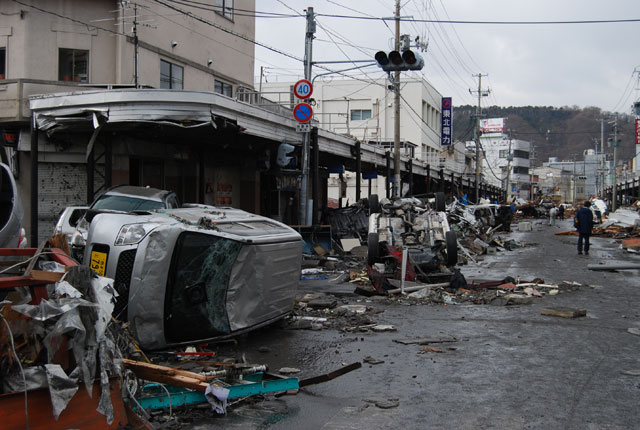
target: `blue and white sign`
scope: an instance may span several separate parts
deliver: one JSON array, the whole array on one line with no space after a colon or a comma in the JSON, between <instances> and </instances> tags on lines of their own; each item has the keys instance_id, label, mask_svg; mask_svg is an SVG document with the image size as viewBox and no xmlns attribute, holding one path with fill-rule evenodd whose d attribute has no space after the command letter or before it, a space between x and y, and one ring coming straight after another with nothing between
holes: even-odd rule
<instances>
[{"instance_id":1,"label":"blue and white sign","mask_svg":"<svg viewBox=\"0 0 640 430\"><path fill-rule=\"evenodd\" d=\"M312 85L310 81L305 79L297 81L294 85L293 91L295 96L299 99L306 99L310 97L313 91Z\"/></svg>"},{"instance_id":2,"label":"blue and white sign","mask_svg":"<svg viewBox=\"0 0 640 430\"><path fill-rule=\"evenodd\" d=\"M452 97L442 97L441 116L441 146L452 146Z\"/></svg>"}]
</instances>

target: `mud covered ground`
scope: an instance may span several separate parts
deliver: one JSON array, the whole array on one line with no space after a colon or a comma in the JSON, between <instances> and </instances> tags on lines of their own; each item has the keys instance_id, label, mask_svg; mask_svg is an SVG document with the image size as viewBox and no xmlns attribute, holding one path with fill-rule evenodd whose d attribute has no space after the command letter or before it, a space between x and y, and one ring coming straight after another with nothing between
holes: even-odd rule
<instances>
[{"instance_id":1,"label":"mud covered ground","mask_svg":"<svg viewBox=\"0 0 640 430\"><path fill-rule=\"evenodd\" d=\"M310 311L298 309L297 316L314 317L294 328L290 322L254 333L221 347L218 355L268 365L273 372L285 367L301 369L295 376L303 378L328 372L354 362L362 362L362 368L328 382L304 388L295 395L257 397L230 405L225 417L214 417L208 408L174 412L172 420L166 410L155 418L162 428L323 429L451 428L474 429L512 428L541 429L619 429L638 428L640 409L640 337L629 332L628 328L640 328L640 280L637 270L609 272L587 271L587 264L602 261L640 262L640 258L622 250L614 239L592 238L591 256L577 256L576 237L553 235L571 228L569 219L550 227L542 220L534 222L533 232L513 232L508 238L538 244L485 257L483 261L460 268L468 280L498 280L509 276L523 280L542 278L547 284L578 283L580 287L560 289L558 294L532 298L529 304L505 305L504 300L488 300L488 304L474 304L472 300L435 303L404 298L365 297L353 294L354 285L339 281L340 277L323 280L301 281L300 294L337 300L332 312L321 308ZM571 319L540 315L542 308L559 307L586 309L586 317Z\"/></svg>"}]
</instances>

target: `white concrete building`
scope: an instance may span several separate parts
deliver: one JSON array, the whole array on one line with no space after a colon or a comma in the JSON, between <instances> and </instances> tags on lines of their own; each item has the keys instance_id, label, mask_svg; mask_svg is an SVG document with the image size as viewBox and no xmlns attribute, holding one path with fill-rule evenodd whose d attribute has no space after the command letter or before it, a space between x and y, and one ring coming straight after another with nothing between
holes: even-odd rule
<instances>
[{"instance_id":1,"label":"white concrete building","mask_svg":"<svg viewBox=\"0 0 640 430\"><path fill-rule=\"evenodd\" d=\"M394 93L388 88L389 82L386 78L370 82L348 79L325 79L319 78L313 83L314 117L319 123L319 127L335 132L352 136L364 142L375 143L393 149L394 131ZM438 165L440 157L441 94L424 79L407 78L403 76L401 80L401 97L400 132L403 155L408 155L434 166ZM262 93L265 98L292 106L297 102L292 93L293 81L255 84L262 87Z\"/></svg>"},{"instance_id":2,"label":"white concrete building","mask_svg":"<svg viewBox=\"0 0 640 430\"><path fill-rule=\"evenodd\" d=\"M484 179L487 183L507 189L508 196L516 196L526 200L530 198L530 175L529 171L531 146L530 142L522 140L509 138L505 133L490 133L481 135L480 141L484 154L482 167Z\"/></svg>"}]
</instances>

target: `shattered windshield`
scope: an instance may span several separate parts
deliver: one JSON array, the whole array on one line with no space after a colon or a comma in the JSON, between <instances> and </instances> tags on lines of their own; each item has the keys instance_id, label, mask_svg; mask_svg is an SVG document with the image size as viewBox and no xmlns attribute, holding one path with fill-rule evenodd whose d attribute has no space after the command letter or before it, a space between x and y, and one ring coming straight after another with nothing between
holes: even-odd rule
<instances>
[{"instance_id":1,"label":"shattered windshield","mask_svg":"<svg viewBox=\"0 0 640 430\"><path fill-rule=\"evenodd\" d=\"M161 209L165 207L164 202L124 196L104 195L95 202L91 209L104 209L128 212L142 210L150 210Z\"/></svg>"},{"instance_id":2,"label":"shattered windshield","mask_svg":"<svg viewBox=\"0 0 640 430\"><path fill-rule=\"evenodd\" d=\"M184 232L179 237L175 248L171 266L165 301L165 336L169 342L181 342L215 337L230 334L230 328L226 308L226 296L231 270L242 245L238 242L206 234L193 232Z\"/></svg>"}]
</instances>

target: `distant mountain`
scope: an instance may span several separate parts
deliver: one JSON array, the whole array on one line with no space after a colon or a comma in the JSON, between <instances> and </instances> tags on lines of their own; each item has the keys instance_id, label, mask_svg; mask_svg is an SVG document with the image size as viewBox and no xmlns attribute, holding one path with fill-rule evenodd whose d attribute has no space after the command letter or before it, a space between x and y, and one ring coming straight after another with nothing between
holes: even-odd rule
<instances>
[{"instance_id":1,"label":"distant mountain","mask_svg":"<svg viewBox=\"0 0 640 430\"><path fill-rule=\"evenodd\" d=\"M522 107L502 107L493 106L483 108L483 118L505 118L505 126L510 137L533 142L536 161L535 165L548 161L548 157L556 157L560 160L571 160L576 153L576 160L582 160L584 150L595 149L595 143L600 149L601 129L601 119L605 118L605 127L604 136L606 153L613 153L613 148L608 148L607 139L613 132L612 124L607 123L615 118L612 114L595 107L584 108L574 107L559 108L526 106ZM618 131L621 142L618 153L618 160L628 161L635 156L635 117L627 114L618 114ZM464 105L454 108L453 120L454 128L454 139L459 140L473 140L473 116L477 110L475 106Z\"/></svg>"}]
</instances>

